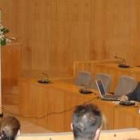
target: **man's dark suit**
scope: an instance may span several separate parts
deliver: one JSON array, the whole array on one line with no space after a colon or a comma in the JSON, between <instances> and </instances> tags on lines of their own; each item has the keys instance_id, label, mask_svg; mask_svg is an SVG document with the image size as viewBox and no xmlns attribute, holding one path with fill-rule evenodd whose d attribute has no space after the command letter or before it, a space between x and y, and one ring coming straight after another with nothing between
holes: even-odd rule
<instances>
[{"instance_id":1,"label":"man's dark suit","mask_svg":"<svg viewBox=\"0 0 140 140\"><path fill-rule=\"evenodd\" d=\"M133 92L127 94L126 96L127 96L129 100L135 100L140 102L140 82L138 82L137 86Z\"/></svg>"}]
</instances>

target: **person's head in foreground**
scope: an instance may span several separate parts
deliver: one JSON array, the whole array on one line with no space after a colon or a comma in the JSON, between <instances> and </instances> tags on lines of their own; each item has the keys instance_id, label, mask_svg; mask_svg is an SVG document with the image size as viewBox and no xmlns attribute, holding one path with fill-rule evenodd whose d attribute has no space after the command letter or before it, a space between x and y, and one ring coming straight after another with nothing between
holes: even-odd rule
<instances>
[{"instance_id":1,"label":"person's head in foreground","mask_svg":"<svg viewBox=\"0 0 140 140\"><path fill-rule=\"evenodd\" d=\"M0 125L0 140L15 140L15 139L17 135L20 131L20 123L17 118L10 116L6 116L8 117L5 117L1 120Z\"/></svg>"},{"instance_id":2,"label":"person's head in foreground","mask_svg":"<svg viewBox=\"0 0 140 140\"><path fill-rule=\"evenodd\" d=\"M74 139L77 140L98 140L102 126L102 114L101 112L96 105L91 104L87 104L85 105L81 105L77 106L75 110L74 111L72 121L72 128L74 136Z\"/></svg>"}]
</instances>

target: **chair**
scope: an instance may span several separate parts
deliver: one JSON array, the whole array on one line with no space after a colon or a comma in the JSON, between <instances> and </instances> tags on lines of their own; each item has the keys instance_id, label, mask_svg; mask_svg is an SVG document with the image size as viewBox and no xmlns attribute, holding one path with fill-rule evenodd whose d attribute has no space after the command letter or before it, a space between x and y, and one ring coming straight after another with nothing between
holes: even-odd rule
<instances>
[{"instance_id":1,"label":"chair","mask_svg":"<svg viewBox=\"0 0 140 140\"><path fill-rule=\"evenodd\" d=\"M86 86L84 87L89 88L91 85L93 78L93 77L92 73L85 71L82 71L78 72L78 73L75 79L75 84L79 86Z\"/></svg>"},{"instance_id":2,"label":"chair","mask_svg":"<svg viewBox=\"0 0 140 140\"><path fill-rule=\"evenodd\" d=\"M96 77L97 80L101 80L104 86L105 91L108 92L109 92L110 88L111 80L111 76L108 74L102 73L98 73ZM97 89L96 83L94 82L92 87L95 89Z\"/></svg>"},{"instance_id":3,"label":"chair","mask_svg":"<svg viewBox=\"0 0 140 140\"><path fill-rule=\"evenodd\" d=\"M135 88L137 84L136 79L132 77L124 75L122 75L119 79L117 86L114 93L116 95L124 95L133 91Z\"/></svg>"}]
</instances>

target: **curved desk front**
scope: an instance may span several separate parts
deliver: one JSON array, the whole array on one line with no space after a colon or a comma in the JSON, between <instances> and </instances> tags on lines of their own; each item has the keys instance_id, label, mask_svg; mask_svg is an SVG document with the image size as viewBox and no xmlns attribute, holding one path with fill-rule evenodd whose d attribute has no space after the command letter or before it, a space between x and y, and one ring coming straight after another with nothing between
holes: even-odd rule
<instances>
[{"instance_id":1,"label":"curved desk front","mask_svg":"<svg viewBox=\"0 0 140 140\"><path fill-rule=\"evenodd\" d=\"M72 114L75 107L77 105L85 103L93 103L99 106L102 111L105 115L108 121L109 125L109 129L123 128L130 127L135 127L140 128L140 117L138 113L138 107L130 106L132 107L125 107L112 102L106 101L101 100L98 96L98 92L93 90L93 94L80 94L79 89L79 87L72 84L62 82L53 80L51 84L42 84L38 83L36 79L19 79L19 106L20 114L25 117L29 117L31 121L32 121L38 124L54 131L60 132L65 131L70 131L70 126Z\"/></svg>"}]
</instances>

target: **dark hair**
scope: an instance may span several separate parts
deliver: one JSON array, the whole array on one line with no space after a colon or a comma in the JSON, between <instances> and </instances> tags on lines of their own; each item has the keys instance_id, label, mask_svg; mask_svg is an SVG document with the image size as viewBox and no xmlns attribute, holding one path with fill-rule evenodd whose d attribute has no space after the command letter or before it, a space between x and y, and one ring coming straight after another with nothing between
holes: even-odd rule
<instances>
[{"instance_id":1,"label":"dark hair","mask_svg":"<svg viewBox=\"0 0 140 140\"><path fill-rule=\"evenodd\" d=\"M102 116L101 112L96 105L90 104L86 104L88 105L81 105L77 106L75 110L74 111L73 117L72 119L73 129L74 137L75 139L86 140L93 140L93 139L95 136L96 131L102 124Z\"/></svg>"},{"instance_id":2,"label":"dark hair","mask_svg":"<svg viewBox=\"0 0 140 140\"><path fill-rule=\"evenodd\" d=\"M20 129L20 123L17 118L11 116L7 116L9 117L6 117L1 120L0 127L0 140L15 140L16 137L19 129Z\"/></svg>"}]
</instances>

